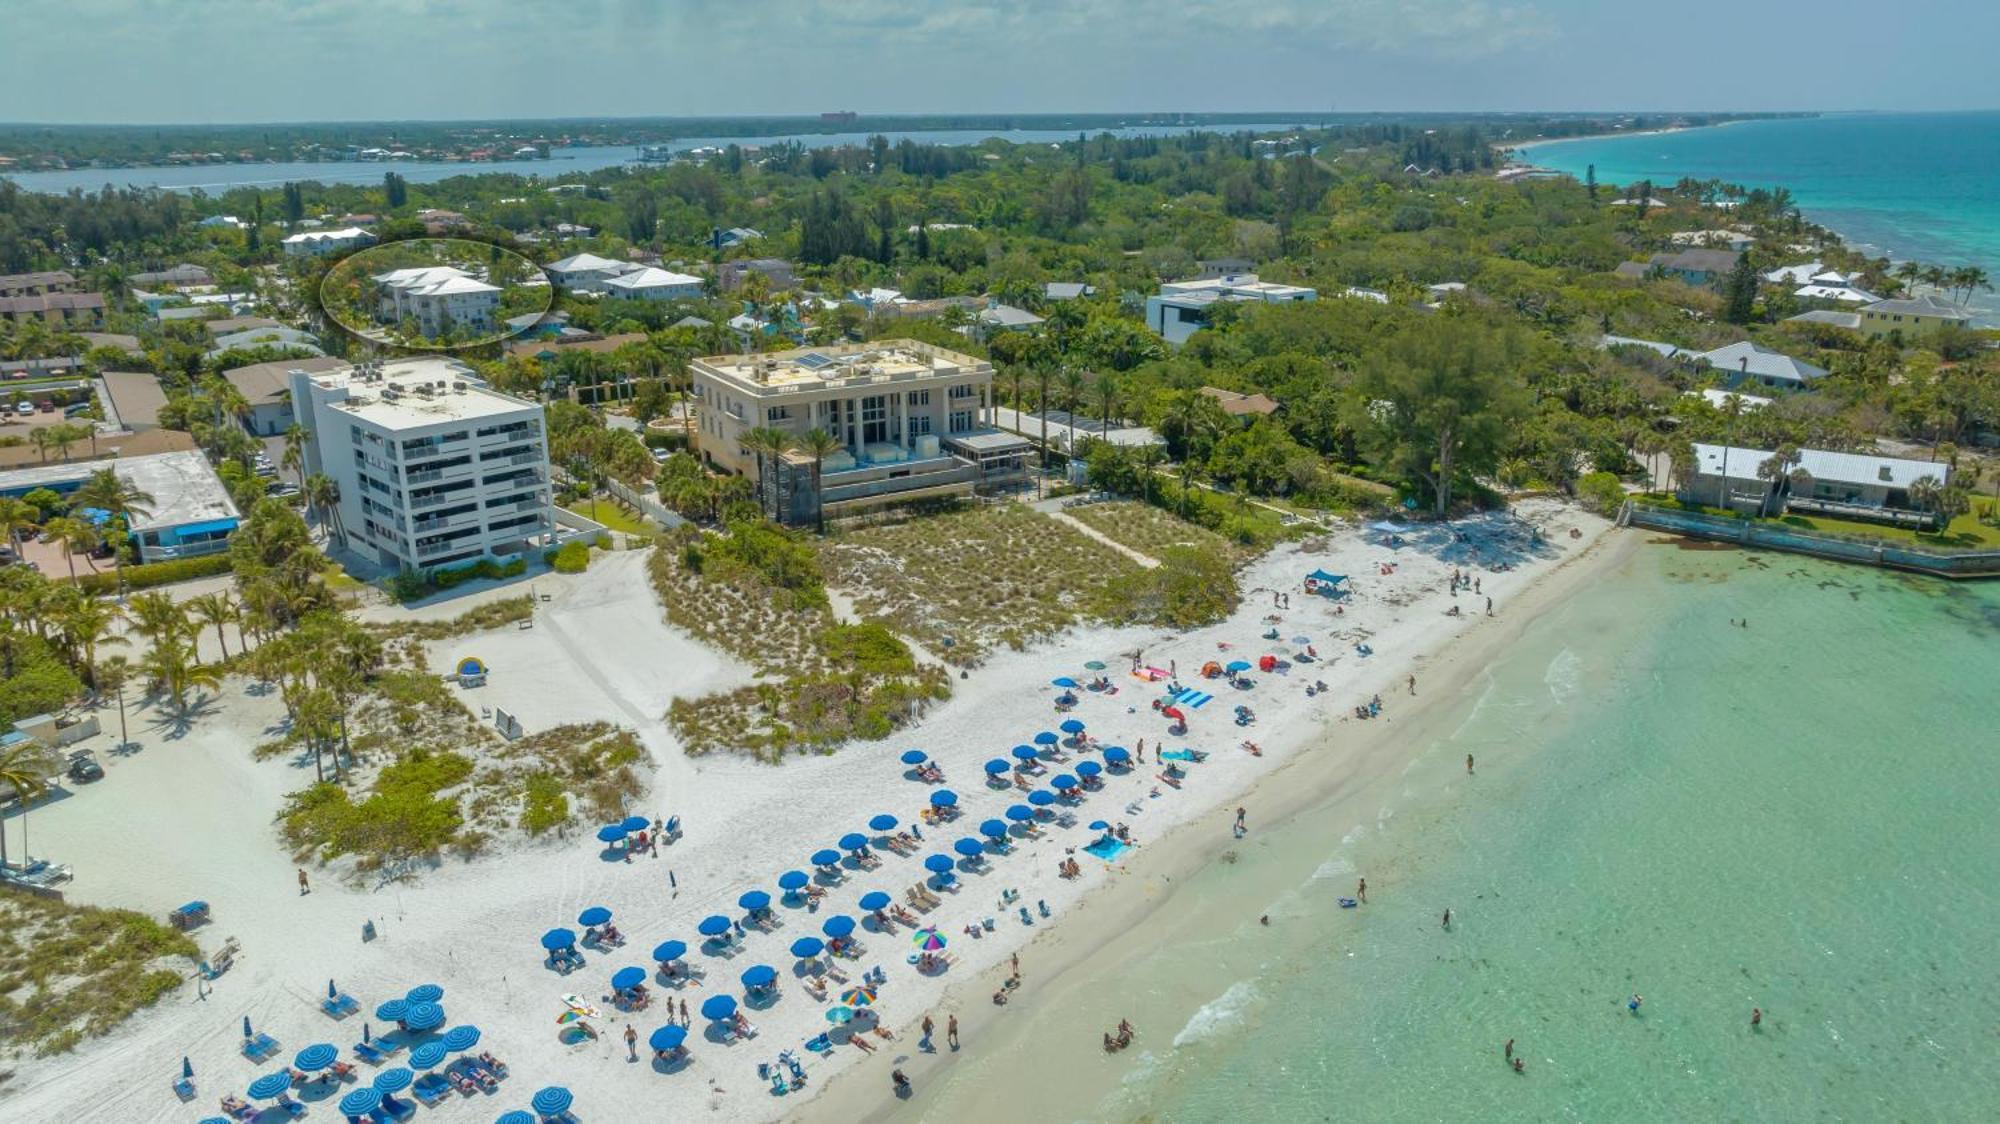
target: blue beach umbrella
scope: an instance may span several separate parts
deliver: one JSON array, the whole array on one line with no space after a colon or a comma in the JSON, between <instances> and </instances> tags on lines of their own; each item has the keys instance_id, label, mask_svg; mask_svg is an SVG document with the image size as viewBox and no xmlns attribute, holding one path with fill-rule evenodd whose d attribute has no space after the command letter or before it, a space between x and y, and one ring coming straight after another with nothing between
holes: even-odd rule
<instances>
[{"instance_id":1,"label":"blue beach umbrella","mask_svg":"<svg viewBox=\"0 0 2000 1124\"><path fill-rule=\"evenodd\" d=\"M406 1015L411 1004L405 999L393 999L381 1003L375 1010L375 1017L387 1021L401 1021ZM548 939L553 934L544 934L543 947L552 949L560 946L550 944ZM567 929L559 932L568 933Z\"/></svg>"},{"instance_id":2,"label":"blue beach umbrella","mask_svg":"<svg viewBox=\"0 0 2000 1124\"><path fill-rule=\"evenodd\" d=\"M1007 773L1012 767L1006 759L996 758L985 762L984 771L991 776L997 776Z\"/></svg>"},{"instance_id":3,"label":"blue beach umbrella","mask_svg":"<svg viewBox=\"0 0 2000 1124\"><path fill-rule=\"evenodd\" d=\"M589 927L593 927L605 924L611 920L612 914L609 909L601 906L593 906L582 911L577 918L577 923Z\"/></svg>"},{"instance_id":4,"label":"blue beach umbrella","mask_svg":"<svg viewBox=\"0 0 2000 1124\"><path fill-rule=\"evenodd\" d=\"M852 917L845 915L835 915L825 920L822 925L822 932L827 936L838 939L847 937L853 932L856 923Z\"/></svg>"},{"instance_id":5,"label":"blue beach umbrella","mask_svg":"<svg viewBox=\"0 0 2000 1124\"><path fill-rule=\"evenodd\" d=\"M611 979L611 986L616 991L623 991L630 990L643 984L648 976L644 968L636 966L629 966L621 969L614 973Z\"/></svg>"},{"instance_id":6,"label":"blue beach umbrella","mask_svg":"<svg viewBox=\"0 0 2000 1124\"><path fill-rule=\"evenodd\" d=\"M1056 795L1046 790L1035 790L1027 795L1028 804L1038 807L1047 807L1057 802Z\"/></svg>"},{"instance_id":7,"label":"blue beach umbrella","mask_svg":"<svg viewBox=\"0 0 2000 1124\"><path fill-rule=\"evenodd\" d=\"M432 983L425 983L412 988L406 993L405 998L412 1004L428 1002L438 1002L444 996L444 989L439 985Z\"/></svg>"},{"instance_id":8,"label":"blue beach umbrella","mask_svg":"<svg viewBox=\"0 0 2000 1124\"><path fill-rule=\"evenodd\" d=\"M645 816L633 815L625 818L620 825L630 832L637 832L647 829L651 824Z\"/></svg>"},{"instance_id":9,"label":"blue beach umbrella","mask_svg":"<svg viewBox=\"0 0 2000 1124\"><path fill-rule=\"evenodd\" d=\"M821 849L813 853L809 859L810 863L817 867L837 867L841 860L840 854L832 849Z\"/></svg>"},{"instance_id":10,"label":"blue beach umbrella","mask_svg":"<svg viewBox=\"0 0 2000 1124\"><path fill-rule=\"evenodd\" d=\"M1017 823L1027 822L1034 818L1034 812L1029 806L1022 804L1015 804L1008 807L1004 813L1006 818Z\"/></svg>"},{"instance_id":11,"label":"blue beach umbrella","mask_svg":"<svg viewBox=\"0 0 2000 1124\"><path fill-rule=\"evenodd\" d=\"M879 832L886 832L894 830L899 824L897 817L887 814L878 814L871 818L868 825L871 830Z\"/></svg>"},{"instance_id":12,"label":"blue beach umbrella","mask_svg":"<svg viewBox=\"0 0 2000 1124\"><path fill-rule=\"evenodd\" d=\"M622 825L616 824L601 826L596 833L597 840L608 844L620 842L626 839L629 833Z\"/></svg>"},{"instance_id":13,"label":"blue beach umbrella","mask_svg":"<svg viewBox=\"0 0 2000 1124\"><path fill-rule=\"evenodd\" d=\"M1102 771L1102 765L1095 761L1086 760L1078 763L1074 767L1077 774L1086 777L1093 777L1099 775Z\"/></svg>"},{"instance_id":14,"label":"blue beach umbrella","mask_svg":"<svg viewBox=\"0 0 2000 1124\"><path fill-rule=\"evenodd\" d=\"M1058 728L1065 733L1074 734L1080 733L1085 729L1085 725L1082 721L1073 718L1063 721Z\"/></svg>"},{"instance_id":15,"label":"blue beach umbrella","mask_svg":"<svg viewBox=\"0 0 2000 1124\"><path fill-rule=\"evenodd\" d=\"M952 807L958 803L958 795L950 789L941 789L931 794L930 803L937 807Z\"/></svg>"},{"instance_id":16,"label":"blue beach umbrella","mask_svg":"<svg viewBox=\"0 0 2000 1124\"><path fill-rule=\"evenodd\" d=\"M669 1024L656 1029L648 1039L649 1046L656 1051L667 1051L679 1048L684 1042L687 1031L681 1026Z\"/></svg>"},{"instance_id":17,"label":"blue beach umbrella","mask_svg":"<svg viewBox=\"0 0 2000 1124\"><path fill-rule=\"evenodd\" d=\"M1122 746L1112 746L1105 749L1103 753L1105 760L1112 763L1121 763L1130 759L1130 752Z\"/></svg>"},{"instance_id":18,"label":"blue beach umbrella","mask_svg":"<svg viewBox=\"0 0 2000 1124\"><path fill-rule=\"evenodd\" d=\"M338 1056L338 1050L330 1044L318 1043L307 1046L296 1054L293 1063L294 1068L308 1073L325 1069L334 1063Z\"/></svg>"},{"instance_id":19,"label":"blue beach umbrella","mask_svg":"<svg viewBox=\"0 0 2000 1124\"><path fill-rule=\"evenodd\" d=\"M1080 783L1075 776L1068 774L1060 774L1050 780L1051 787L1059 791L1066 790L1078 787Z\"/></svg>"},{"instance_id":20,"label":"blue beach umbrella","mask_svg":"<svg viewBox=\"0 0 2000 1124\"><path fill-rule=\"evenodd\" d=\"M871 912L887 908L893 901L890 895L882 891L871 891L860 898L858 903L860 908Z\"/></svg>"},{"instance_id":21,"label":"blue beach umbrella","mask_svg":"<svg viewBox=\"0 0 2000 1124\"><path fill-rule=\"evenodd\" d=\"M923 865L927 870L941 874L949 873L954 869L955 863L948 855L934 854L925 858Z\"/></svg>"},{"instance_id":22,"label":"blue beach umbrella","mask_svg":"<svg viewBox=\"0 0 2000 1124\"><path fill-rule=\"evenodd\" d=\"M1088 826L1088 830L1105 830L1111 826L1107 821L1101 820L1097 820L1091 822Z\"/></svg>"},{"instance_id":23,"label":"blue beach umbrella","mask_svg":"<svg viewBox=\"0 0 2000 1124\"><path fill-rule=\"evenodd\" d=\"M911 749L900 755L901 763L908 765L919 765L928 759L927 752L917 749Z\"/></svg>"},{"instance_id":24,"label":"blue beach umbrella","mask_svg":"<svg viewBox=\"0 0 2000 1124\"><path fill-rule=\"evenodd\" d=\"M678 960L686 955L687 949L685 942L677 940L667 940L656 946L652 953L652 957L655 961L666 962Z\"/></svg>"},{"instance_id":25,"label":"blue beach umbrella","mask_svg":"<svg viewBox=\"0 0 2000 1124\"><path fill-rule=\"evenodd\" d=\"M754 989L766 987L775 982L777 975L775 968L768 965L755 965L741 973L740 980L744 987Z\"/></svg>"},{"instance_id":26,"label":"blue beach umbrella","mask_svg":"<svg viewBox=\"0 0 2000 1124\"><path fill-rule=\"evenodd\" d=\"M469 1024L463 1024L451 1028L445 1032L441 1040L447 1049L454 1052L460 1052L470 1049L479 1042L481 1035L479 1028Z\"/></svg>"},{"instance_id":27,"label":"blue beach umbrella","mask_svg":"<svg viewBox=\"0 0 2000 1124\"><path fill-rule=\"evenodd\" d=\"M567 1088L559 1086L549 1086L538 1090L531 1099L531 1107L537 1112L545 1116L556 1116L566 1112L573 1102L573 1095Z\"/></svg>"},{"instance_id":28,"label":"blue beach umbrella","mask_svg":"<svg viewBox=\"0 0 2000 1124\"><path fill-rule=\"evenodd\" d=\"M953 850L958 854L967 858L977 858L984 854L984 846L979 840L969 837L963 837L953 843Z\"/></svg>"},{"instance_id":29,"label":"blue beach umbrella","mask_svg":"<svg viewBox=\"0 0 2000 1124\"><path fill-rule=\"evenodd\" d=\"M1249 670L1252 665L1248 662L1239 660L1237 661L1232 661L1225 665L1224 671L1234 674L1233 673Z\"/></svg>"},{"instance_id":30,"label":"blue beach umbrella","mask_svg":"<svg viewBox=\"0 0 2000 1124\"><path fill-rule=\"evenodd\" d=\"M396 1067L379 1072L372 1082L373 1088L386 1096L407 1089L415 1078L410 1068Z\"/></svg>"},{"instance_id":31,"label":"blue beach umbrella","mask_svg":"<svg viewBox=\"0 0 2000 1124\"><path fill-rule=\"evenodd\" d=\"M536 1116L528 1111L516 1109L507 1111L497 1118L495 1124L538 1124Z\"/></svg>"},{"instance_id":32,"label":"blue beach umbrella","mask_svg":"<svg viewBox=\"0 0 2000 1124\"><path fill-rule=\"evenodd\" d=\"M1013 757L1024 762L1037 760L1039 756L1038 751L1033 747L1025 744L1014 747L1010 752Z\"/></svg>"},{"instance_id":33,"label":"blue beach umbrella","mask_svg":"<svg viewBox=\"0 0 2000 1124\"><path fill-rule=\"evenodd\" d=\"M863 850L867 847L869 840L865 835L856 832L843 835L838 842L839 848L849 851L858 851Z\"/></svg>"},{"instance_id":34,"label":"blue beach umbrella","mask_svg":"<svg viewBox=\"0 0 2000 1124\"><path fill-rule=\"evenodd\" d=\"M730 919L722 915L710 915L702 920L697 926L698 933L705 936L719 936L729 932L731 928Z\"/></svg>"},{"instance_id":35,"label":"blue beach umbrella","mask_svg":"<svg viewBox=\"0 0 2000 1124\"><path fill-rule=\"evenodd\" d=\"M443 1025L445 1018L445 1013L440 1005L433 1003L419 1003L411 1006L403 1021L408 1028L419 1031L428 1031Z\"/></svg>"},{"instance_id":36,"label":"blue beach umbrella","mask_svg":"<svg viewBox=\"0 0 2000 1124\"><path fill-rule=\"evenodd\" d=\"M1067 676L1052 679L1052 685L1068 689L1075 689L1078 685L1076 680Z\"/></svg>"},{"instance_id":37,"label":"blue beach umbrella","mask_svg":"<svg viewBox=\"0 0 2000 1124\"><path fill-rule=\"evenodd\" d=\"M1058 744L1060 739L1058 735L1049 731L1041 731L1036 734L1032 740L1035 744L1045 746Z\"/></svg>"},{"instance_id":38,"label":"blue beach umbrella","mask_svg":"<svg viewBox=\"0 0 2000 1124\"><path fill-rule=\"evenodd\" d=\"M790 892L805 888L811 879L803 871L793 870L785 872L778 877L777 884L781 889Z\"/></svg>"},{"instance_id":39,"label":"blue beach umbrella","mask_svg":"<svg viewBox=\"0 0 2000 1124\"><path fill-rule=\"evenodd\" d=\"M442 1063L447 1055L448 1049L442 1040L434 1040L422 1044L412 1049L408 1057L408 1064L411 1068L419 1070L429 1070Z\"/></svg>"},{"instance_id":40,"label":"blue beach umbrella","mask_svg":"<svg viewBox=\"0 0 2000 1124\"><path fill-rule=\"evenodd\" d=\"M752 890L746 892L739 897L738 902L739 907L753 913L767 909L771 902L770 894L761 890Z\"/></svg>"},{"instance_id":41,"label":"blue beach umbrella","mask_svg":"<svg viewBox=\"0 0 2000 1124\"><path fill-rule=\"evenodd\" d=\"M248 1094L252 1099L261 1100L274 1099L288 1092L292 1085L292 1075L286 1069L260 1076L248 1086Z\"/></svg>"},{"instance_id":42,"label":"blue beach umbrella","mask_svg":"<svg viewBox=\"0 0 2000 1124\"><path fill-rule=\"evenodd\" d=\"M824 943L818 938L806 936L797 939L791 944L789 952L797 959L806 959L817 957L824 949Z\"/></svg>"},{"instance_id":43,"label":"blue beach umbrella","mask_svg":"<svg viewBox=\"0 0 2000 1124\"><path fill-rule=\"evenodd\" d=\"M368 1117L381 1105L382 1093L370 1086L364 1086L350 1091L343 1096L338 1103L338 1111L347 1117Z\"/></svg>"},{"instance_id":44,"label":"blue beach umbrella","mask_svg":"<svg viewBox=\"0 0 2000 1124\"><path fill-rule=\"evenodd\" d=\"M999 819L989 819L979 824L979 830L981 834L993 839L1000 839L1006 837L1008 830L1007 825Z\"/></svg>"},{"instance_id":45,"label":"blue beach umbrella","mask_svg":"<svg viewBox=\"0 0 2000 1124\"><path fill-rule=\"evenodd\" d=\"M712 1020L728 1019L736 1012L737 1002L732 996L717 994L704 1001L700 1008L700 1012L703 1017Z\"/></svg>"}]
</instances>

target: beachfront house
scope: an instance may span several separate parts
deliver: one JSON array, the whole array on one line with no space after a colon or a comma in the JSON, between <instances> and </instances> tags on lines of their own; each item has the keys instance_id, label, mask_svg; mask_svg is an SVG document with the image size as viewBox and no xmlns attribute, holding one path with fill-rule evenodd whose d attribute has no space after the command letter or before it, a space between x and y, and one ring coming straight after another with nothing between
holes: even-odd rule
<instances>
[{"instance_id":1,"label":"beachfront house","mask_svg":"<svg viewBox=\"0 0 2000 1124\"><path fill-rule=\"evenodd\" d=\"M1693 468L1682 480L1677 494L1684 502L1728 509L1744 514L1768 516L1791 512L1907 526L1933 526L1938 518L1929 498L1950 484L1949 466L1927 461L1810 449L1800 450L1794 463L1778 465L1776 451L1695 443Z\"/></svg>"},{"instance_id":2,"label":"beachfront house","mask_svg":"<svg viewBox=\"0 0 2000 1124\"><path fill-rule=\"evenodd\" d=\"M1908 336L1937 329L1948 325L1965 326L1971 321L1971 314L1964 308L1926 294L1918 297L1883 300L1864 306L1859 312L1858 330L1869 336L1884 336L1896 331Z\"/></svg>"},{"instance_id":3,"label":"beachfront house","mask_svg":"<svg viewBox=\"0 0 2000 1124\"><path fill-rule=\"evenodd\" d=\"M65 495L82 487L93 474L109 467L120 480L152 497L144 512L134 511L128 516L128 525L140 562L155 562L217 553L227 548L227 539L239 524L239 513L227 489L199 450L180 450L101 461L93 460L28 465L0 473L0 497L18 498L42 488Z\"/></svg>"},{"instance_id":4,"label":"beachfront house","mask_svg":"<svg viewBox=\"0 0 2000 1124\"><path fill-rule=\"evenodd\" d=\"M1679 247L1699 247L1723 249L1740 253L1749 250L1755 243L1754 235L1740 231L1719 229L1676 232L1669 237L1670 244Z\"/></svg>"},{"instance_id":5,"label":"beachfront house","mask_svg":"<svg viewBox=\"0 0 2000 1124\"><path fill-rule=\"evenodd\" d=\"M541 405L491 390L463 362L427 355L314 371L295 368L288 373L295 416L313 437L306 447L307 474L324 473L334 481L340 494L337 527L347 547L390 572L456 567L486 559L513 559L550 540L555 524Z\"/></svg>"},{"instance_id":6,"label":"beachfront house","mask_svg":"<svg viewBox=\"0 0 2000 1124\"><path fill-rule=\"evenodd\" d=\"M286 237L283 241L284 252L290 256L322 256L367 246L377 241L376 236L357 226L330 230L304 231Z\"/></svg>"},{"instance_id":7,"label":"beachfront house","mask_svg":"<svg viewBox=\"0 0 2000 1124\"><path fill-rule=\"evenodd\" d=\"M1750 341L1739 342L1691 356L1698 367L1715 370L1727 389L1752 386L1791 391L1809 390L1814 382L1829 375L1827 370Z\"/></svg>"},{"instance_id":8,"label":"beachfront house","mask_svg":"<svg viewBox=\"0 0 2000 1124\"><path fill-rule=\"evenodd\" d=\"M1146 298L1145 315L1147 326L1170 344L1178 345L1209 324L1212 307L1221 302L1254 302L1277 303L1317 300L1316 289L1261 281L1254 273L1237 273L1162 284L1159 294Z\"/></svg>"},{"instance_id":9,"label":"beachfront house","mask_svg":"<svg viewBox=\"0 0 2000 1124\"><path fill-rule=\"evenodd\" d=\"M690 366L698 420L697 444L703 459L717 468L750 477L788 523L812 523L822 510L831 517L900 502L970 494L1017 484L1023 479L1030 443L992 427L993 367L985 360L910 340L887 340L695 359ZM795 450L778 457L757 449L749 435L759 429L778 429L795 440L817 428L839 443L821 462L818 491L812 485L813 457Z\"/></svg>"},{"instance_id":10,"label":"beachfront house","mask_svg":"<svg viewBox=\"0 0 2000 1124\"><path fill-rule=\"evenodd\" d=\"M1735 267L1741 255L1735 251L1703 248L1687 248L1670 253L1654 254L1648 261L1649 270L1656 270L1691 286L1704 287L1719 284Z\"/></svg>"}]
</instances>

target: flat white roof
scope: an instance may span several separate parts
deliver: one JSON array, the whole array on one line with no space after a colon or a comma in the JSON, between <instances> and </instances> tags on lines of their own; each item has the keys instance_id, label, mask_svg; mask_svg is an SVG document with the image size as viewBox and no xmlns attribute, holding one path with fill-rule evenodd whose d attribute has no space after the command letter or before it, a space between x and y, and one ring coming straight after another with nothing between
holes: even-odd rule
<instances>
[{"instance_id":1,"label":"flat white roof","mask_svg":"<svg viewBox=\"0 0 2000 1124\"><path fill-rule=\"evenodd\" d=\"M134 533L240 517L227 489L199 451L183 450L111 460L82 461L56 465L34 465L0 473L0 490L17 491L43 486L55 489L75 488L94 474L108 468L133 487L151 496L148 515L133 514L129 523Z\"/></svg>"},{"instance_id":2,"label":"flat white roof","mask_svg":"<svg viewBox=\"0 0 2000 1124\"><path fill-rule=\"evenodd\" d=\"M694 360L696 368L751 387L788 390L822 386L831 387L906 379L992 373L987 361L927 344L902 340L803 348L773 353L713 356Z\"/></svg>"},{"instance_id":3,"label":"flat white roof","mask_svg":"<svg viewBox=\"0 0 2000 1124\"><path fill-rule=\"evenodd\" d=\"M1805 449L1800 451L1797 466L1818 481L1906 489L1926 475L1944 483L1949 479L1948 466L1938 463L1865 454ZM1773 450L1726 447L1729 479L1758 480L1757 467L1775 455ZM1721 475L1725 446L1696 443L1693 448L1699 472L1704 475Z\"/></svg>"},{"instance_id":4,"label":"flat white roof","mask_svg":"<svg viewBox=\"0 0 2000 1124\"><path fill-rule=\"evenodd\" d=\"M348 388L349 398L331 403L332 407L389 430L402 430L525 412L540 413L535 404L490 390L466 365L444 357L414 357L387 361L373 375L365 376L354 366L312 375L313 385L328 389Z\"/></svg>"}]
</instances>

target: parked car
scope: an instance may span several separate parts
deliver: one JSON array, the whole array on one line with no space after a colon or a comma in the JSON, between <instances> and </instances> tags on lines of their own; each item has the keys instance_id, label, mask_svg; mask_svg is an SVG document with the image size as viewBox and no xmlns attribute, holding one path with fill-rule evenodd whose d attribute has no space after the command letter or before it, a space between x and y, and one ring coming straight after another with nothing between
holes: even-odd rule
<instances>
[{"instance_id":1,"label":"parked car","mask_svg":"<svg viewBox=\"0 0 2000 1124\"><path fill-rule=\"evenodd\" d=\"M36 413L34 406L31 402L24 401L17 404L15 409L16 414L21 417L32 417Z\"/></svg>"},{"instance_id":2,"label":"parked car","mask_svg":"<svg viewBox=\"0 0 2000 1124\"><path fill-rule=\"evenodd\" d=\"M274 480L267 485L267 495L283 498L299 495L301 490L296 484Z\"/></svg>"},{"instance_id":3,"label":"parked car","mask_svg":"<svg viewBox=\"0 0 2000 1124\"><path fill-rule=\"evenodd\" d=\"M71 779L81 782L88 782L102 779L105 775L101 765L90 750L80 750L70 754L67 774Z\"/></svg>"}]
</instances>

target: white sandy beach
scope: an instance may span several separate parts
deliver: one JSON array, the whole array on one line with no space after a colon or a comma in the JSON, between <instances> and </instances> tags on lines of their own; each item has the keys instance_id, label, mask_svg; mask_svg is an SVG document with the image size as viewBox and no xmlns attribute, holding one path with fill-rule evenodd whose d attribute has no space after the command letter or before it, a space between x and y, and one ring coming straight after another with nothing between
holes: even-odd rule
<instances>
[{"instance_id":1,"label":"white sandy beach","mask_svg":"<svg viewBox=\"0 0 2000 1124\"><path fill-rule=\"evenodd\" d=\"M423 982L442 985L448 1025L472 1023L512 1072L496 1094L450 1098L422 1119L487 1122L550 1083L571 1088L581 1120L855 1118L878 1111L924 1013L960 1012L973 1051L984 1021L1007 1016L987 1002L992 971L1045 932L1076 948L1107 940L1115 916L1093 909L1080 926L1056 925L1122 873L1079 850L1082 878L1061 880L1056 863L1097 835L1082 825L1099 818L1127 824L1143 845L1230 805L1378 692L1390 714L1410 702L1403 682L1460 637L1499 625L1482 614L1486 594L1503 620L1532 585L1579 553L1605 529L1603 521L1543 500L1499 516L1417 531L1397 550L1346 530L1317 553L1283 547L1245 573L1246 603L1230 621L1175 638L1150 629L1083 629L1023 653L1003 653L957 686L954 698L900 737L772 767L729 756L687 760L661 718L670 701L748 682L750 671L663 624L638 552L606 555L578 579L540 578L535 623L432 646L432 667L475 654L492 665L490 685L461 696L470 707L504 705L532 732L565 722L601 720L636 729L657 766L633 812L682 818L686 835L654 857L607 861L587 824L557 842L517 843L469 862L453 858L389 884L342 885L335 871L318 872L303 898L272 821L286 794L311 781L311 762L250 759L283 714L277 699L235 679L183 736L169 737L148 710L132 717L138 753L112 758L116 710L105 712L107 779L32 811L26 828L35 854L75 865L70 899L162 915L193 897L211 902L215 921L196 933L206 951L235 936L244 952L204 999L192 982L114 1032L62 1057L23 1062L0 1092L0 1113L26 1121L64 1118L86 1083L97 1119L194 1121L311 1042L350 1048L375 1005ZM950 940L951 968L927 977L908 964L910 934L862 931L860 957L844 963L851 978L879 964L888 974L876 1010L896 1036L871 1056L844 1044L822 1059L802 1047L829 1025L796 979L787 946L874 889L902 896L925 875L920 863L1022 797L986 786L980 764L1058 722L1051 677L1086 674L1088 660L1104 661L1118 694L1084 693L1074 713L1102 743L1148 746L1147 766L1112 775L1074 811L1076 827L1051 826L973 871L925 918ZM737 896L774 880L881 811L912 821L936 788L909 778L896 756L913 745L931 753L962 800L955 824L926 832L923 851L846 874L815 913L779 902L775 931L751 934L733 956L690 955L706 986L654 988L654 1009L627 1016L601 1000L617 967L651 966L649 950L670 937L697 946L696 921L713 912L738 917ZM656 1070L644 1039L665 1020L661 998L743 997L737 975L755 963L776 967L783 989L773 1005L749 1010L757 1038L717 1042L696 1013L685 1066ZM1178 791L1158 781L1152 755L1166 727L1149 705L1162 691L1127 674L1130 649L1216 696L1169 745L1208 752ZM584 950L587 966L565 977L545 968L537 938L592 905L609 906L628 941L621 950ZM1195 676L1204 660L1251 659L1303 633L1323 657L1237 690ZM601 1006L597 1040L563 1046L555 1021L571 991ZM755 1070L788 1049L806 1065L807 1088L776 1098ZM1543 527L1544 544L1502 573L1487 567L1521 519ZM1299 583L1315 567L1353 576L1343 615ZM283 1044L275 1060L255 1065L237 1053L243 1015ZM330 977L362 1003L362 1013L337 1024L318 1009ZM1008 887L1052 912L1027 924L997 900ZM200 1094L183 1106L168 1088L186 1054ZM1446 593L1454 565L1481 578L1482 595ZM337 1119L334 1088L312 1099L312 1118ZM1229 718L1238 701L1255 708L1257 724L1241 730ZM629 1061L621 1036L629 1022L639 1030L639 1061ZM996 928L975 940L962 931L990 917ZM1270 589L1289 592L1291 609L1272 610ZM1260 758L1238 747L1247 735L1264 748ZM1275 612L1280 640L1259 639Z\"/></svg>"}]
</instances>

